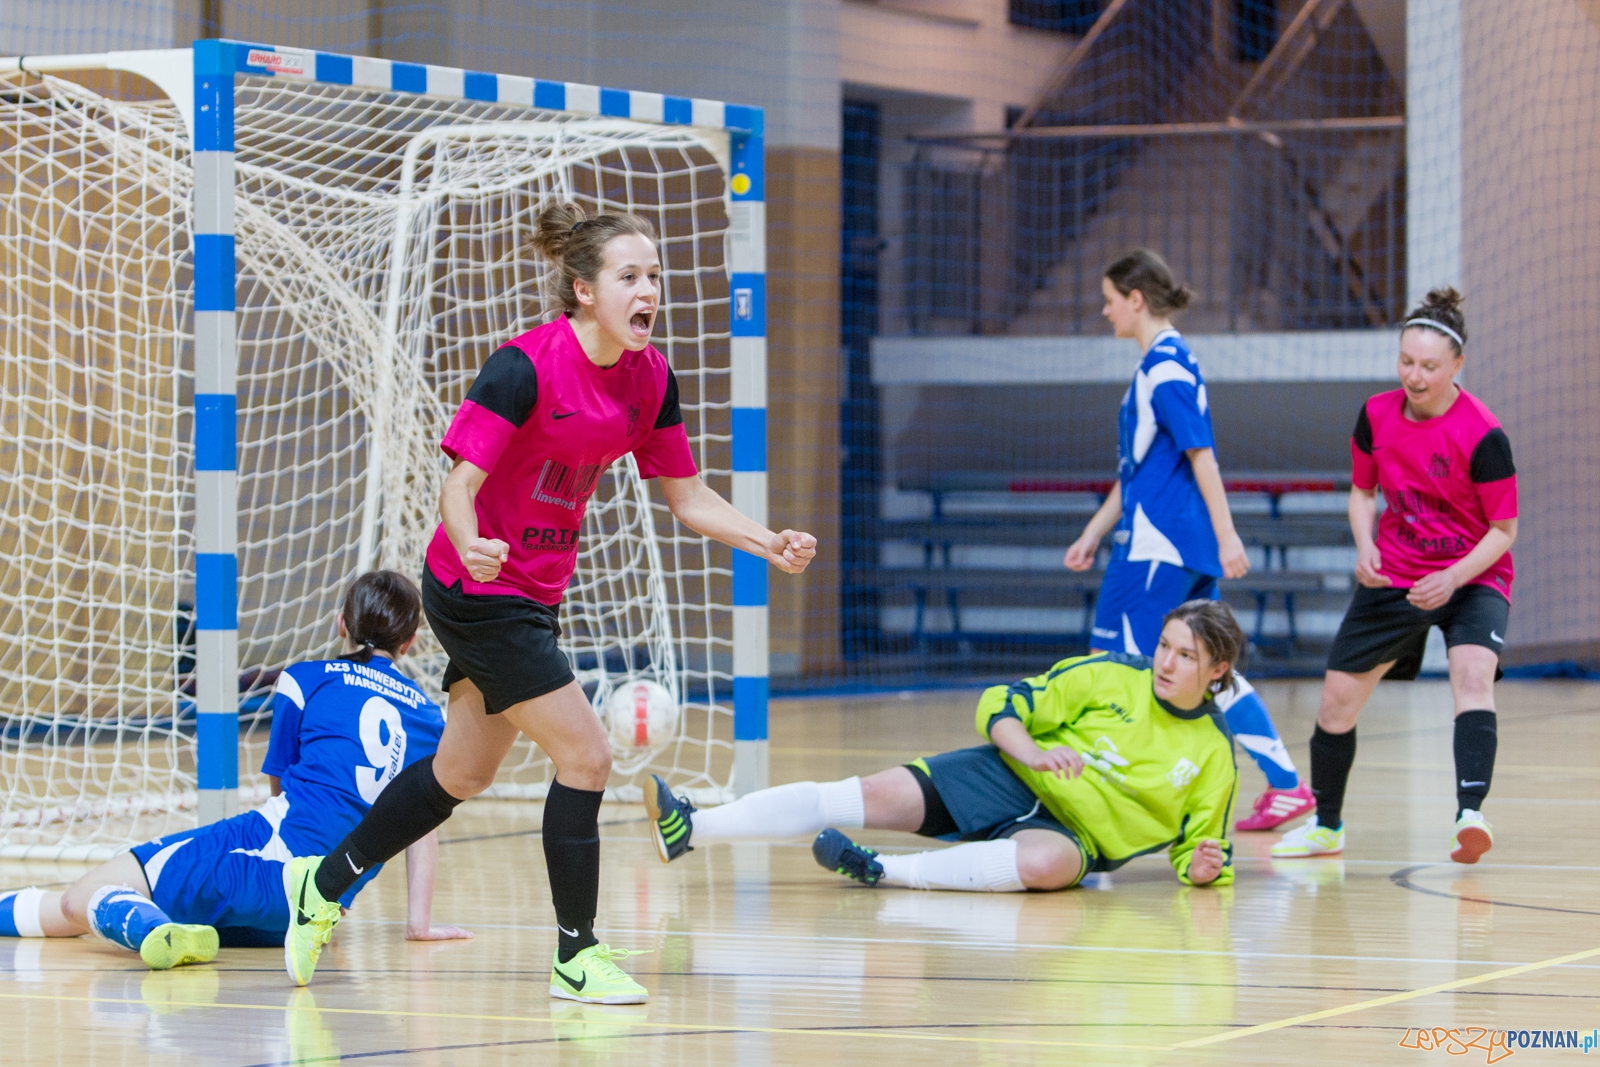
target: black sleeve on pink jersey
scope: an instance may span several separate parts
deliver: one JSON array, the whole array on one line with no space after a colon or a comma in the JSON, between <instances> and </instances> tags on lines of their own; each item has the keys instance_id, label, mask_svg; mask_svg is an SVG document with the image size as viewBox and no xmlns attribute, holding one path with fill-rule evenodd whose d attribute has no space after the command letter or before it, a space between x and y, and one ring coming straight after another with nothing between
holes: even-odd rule
<instances>
[{"instance_id":1,"label":"black sleeve on pink jersey","mask_svg":"<svg viewBox=\"0 0 1600 1067\"><path fill-rule=\"evenodd\" d=\"M679 400L679 387L674 373L669 366L663 401L656 421L653 428L657 430L681 424L683 420Z\"/></svg>"},{"instance_id":2,"label":"black sleeve on pink jersey","mask_svg":"<svg viewBox=\"0 0 1600 1067\"><path fill-rule=\"evenodd\" d=\"M1487 433L1474 448L1470 462L1470 478L1473 483L1484 483L1502 480L1516 474L1509 440L1502 428L1494 428Z\"/></svg>"},{"instance_id":3,"label":"black sleeve on pink jersey","mask_svg":"<svg viewBox=\"0 0 1600 1067\"><path fill-rule=\"evenodd\" d=\"M1365 403L1363 403L1352 436L1355 446L1362 452L1369 455L1373 452L1373 435Z\"/></svg>"},{"instance_id":4,"label":"black sleeve on pink jersey","mask_svg":"<svg viewBox=\"0 0 1600 1067\"><path fill-rule=\"evenodd\" d=\"M517 347L508 345L497 349L485 362L465 398L520 428L536 406L538 391L536 370L527 354Z\"/></svg>"}]
</instances>

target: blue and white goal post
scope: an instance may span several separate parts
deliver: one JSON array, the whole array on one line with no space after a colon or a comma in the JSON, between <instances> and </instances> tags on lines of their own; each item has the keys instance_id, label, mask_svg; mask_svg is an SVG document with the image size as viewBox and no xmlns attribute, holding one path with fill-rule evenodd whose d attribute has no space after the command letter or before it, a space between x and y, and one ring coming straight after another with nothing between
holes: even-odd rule
<instances>
[{"instance_id":1,"label":"blue and white goal post","mask_svg":"<svg viewBox=\"0 0 1600 1067\"><path fill-rule=\"evenodd\" d=\"M241 184L248 166L260 168L264 138L250 139L263 94L295 87L309 97L356 93L389 109L396 148L416 131L448 119L452 131L478 120L503 135L518 122L570 123L569 130L639 126L700 136L725 172L720 188L727 219L725 264L729 359L727 387L699 391L699 403L710 410L723 404L707 393L731 396L728 420L732 441L704 430L693 443L703 465L708 442L731 450L731 478L733 504L751 518L767 523L765 205L763 112L759 108L567 82L221 40L205 40L188 49L0 59L0 70L36 75L96 69L133 72L154 83L175 106L189 132L192 164L194 587L196 751L199 819L204 822L232 815L240 802L240 617L254 609L240 600L251 579L240 567L252 550L240 541L252 518L241 511L239 456L251 445L239 435L257 417L242 404L238 383L252 365L244 348L262 339L240 332L243 294L266 274L260 263L246 263L244 212L263 217ZM726 699L731 638L733 769L729 782L726 735L701 747L724 752L713 775L708 755L694 783L725 794L764 787L767 779L768 563L736 550L730 578L700 588L732 588L732 605L702 649L679 652L675 670L703 672L698 683L714 705ZM367 479L348 529L361 526L361 565L421 566L378 547L389 512L377 509L396 458L392 444L379 449L380 423L367 445ZM391 391L395 353L406 351L404 309L415 297L409 290L374 319L373 354L384 371L372 379L386 406L361 408L368 422L405 415L406 398ZM324 632L356 558L340 556L343 564L310 577L305 595ZM570 176L557 175L540 195L571 195ZM400 252L392 252L389 287L399 294ZM719 329L721 312L696 318L705 333ZM397 222L393 243L405 251L405 235ZM330 146L336 146L341 130L329 127Z\"/></svg>"}]
</instances>

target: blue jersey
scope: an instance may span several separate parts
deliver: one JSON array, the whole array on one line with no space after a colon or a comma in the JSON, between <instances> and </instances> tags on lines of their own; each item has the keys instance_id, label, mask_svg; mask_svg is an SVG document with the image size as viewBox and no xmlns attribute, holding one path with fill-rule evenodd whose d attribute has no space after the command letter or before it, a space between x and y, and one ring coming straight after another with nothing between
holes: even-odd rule
<instances>
[{"instance_id":1,"label":"blue jersey","mask_svg":"<svg viewBox=\"0 0 1600 1067\"><path fill-rule=\"evenodd\" d=\"M1218 543L1185 450L1215 447L1205 387L1198 364L1184 339L1173 329L1158 334L1143 359L1119 410L1119 474L1123 511L1114 535L1112 561L1163 562L1214 576L1221 576Z\"/></svg>"},{"instance_id":2,"label":"blue jersey","mask_svg":"<svg viewBox=\"0 0 1600 1067\"><path fill-rule=\"evenodd\" d=\"M309 661L292 665L278 677L271 734L261 772L278 778L288 806L277 829L290 855L326 855L362 818L385 786L406 766L435 752L444 726L442 709L385 657L375 654L366 665L344 660ZM377 873L377 864L348 893L349 898Z\"/></svg>"}]
</instances>

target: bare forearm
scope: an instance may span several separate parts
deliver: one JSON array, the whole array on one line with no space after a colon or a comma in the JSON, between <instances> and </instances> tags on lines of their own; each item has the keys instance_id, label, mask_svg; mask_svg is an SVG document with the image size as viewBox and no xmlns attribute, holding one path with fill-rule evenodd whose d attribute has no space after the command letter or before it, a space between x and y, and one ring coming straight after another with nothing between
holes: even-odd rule
<instances>
[{"instance_id":1,"label":"bare forearm","mask_svg":"<svg viewBox=\"0 0 1600 1067\"><path fill-rule=\"evenodd\" d=\"M1459 584L1465 584L1475 579L1504 555L1511 547L1515 538L1514 532L1493 525L1468 555L1450 566Z\"/></svg>"},{"instance_id":2,"label":"bare forearm","mask_svg":"<svg viewBox=\"0 0 1600 1067\"><path fill-rule=\"evenodd\" d=\"M764 555L775 535L769 529L740 512L718 494L700 482L691 492L685 494L681 501L672 503L672 511L678 519L695 532L734 548L758 555Z\"/></svg>"},{"instance_id":3,"label":"bare forearm","mask_svg":"<svg viewBox=\"0 0 1600 1067\"><path fill-rule=\"evenodd\" d=\"M989 734L991 742L1004 753L1025 764L1040 752L1039 747L1020 720L1009 716L996 721L991 725Z\"/></svg>"},{"instance_id":4,"label":"bare forearm","mask_svg":"<svg viewBox=\"0 0 1600 1067\"><path fill-rule=\"evenodd\" d=\"M447 535L459 554L465 556L469 543L479 536L478 522L475 507L475 492L466 479L458 479L453 476L447 480L440 497L439 510Z\"/></svg>"},{"instance_id":5,"label":"bare forearm","mask_svg":"<svg viewBox=\"0 0 1600 1067\"><path fill-rule=\"evenodd\" d=\"M426 931L431 924L431 909L435 888L439 845L435 830L406 848L408 901L408 932Z\"/></svg>"},{"instance_id":6,"label":"bare forearm","mask_svg":"<svg viewBox=\"0 0 1600 1067\"><path fill-rule=\"evenodd\" d=\"M1083 532L1082 537L1097 543L1115 527L1121 516L1122 508L1120 485L1120 480L1112 486L1103 503L1090 519Z\"/></svg>"},{"instance_id":7,"label":"bare forearm","mask_svg":"<svg viewBox=\"0 0 1600 1067\"><path fill-rule=\"evenodd\" d=\"M1213 450L1209 448L1189 449L1188 454L1198 487L1206 504L1215 534L1219 542L1234 534L1235 529L1220 472Z\"/></svg>"},{"instance_id":8,"label":"bare forearm","mask_svg":"<svg viewBox=\"0 0 1600 1067\"><path fill-rule=\"evenodd\" d=\"M1353 536L1358 550L1370 549L1373 544L1373 532L1377 513L1376 492L1353 487L1349 498L1348 513Z\"/></svg>"}]
</instances>

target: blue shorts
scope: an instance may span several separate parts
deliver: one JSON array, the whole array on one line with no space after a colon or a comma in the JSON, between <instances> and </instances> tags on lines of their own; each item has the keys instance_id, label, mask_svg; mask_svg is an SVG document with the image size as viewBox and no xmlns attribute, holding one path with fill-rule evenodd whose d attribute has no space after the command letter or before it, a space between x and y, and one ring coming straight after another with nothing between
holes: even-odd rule
<instances>
[{"instance_id":1,"label":"blue shorts","mask_svg":"<svg viewBox=\"0 0 1600 1067\"><path fill-rule=\"evenodd\" d=\"M955 827L951 833L929 831L946 840L979 841L1005 839L1024 829L1047 829L1067 837L1077 847L1081 858L1079 880L1084 874L1098 869L1096 860L1075 833L1056 818L1025 783L1014 774L993 745L982 745L915 760L908 767L928 780Z\"/></svg>"},{"instance_id":2,"label":"blue shorts","mask_svg":"<svg viewBox=\"0 0 1600 1067\"><path fill-rule=\"evenodd\" d=\"M1217 599L1219 595L1217 579L1211 575L1167 563L1123 560L1109 563L1099 591L1090 646L1094 649L1147 656L1155 654L1164 617L1172 609L1191 599Z\"/></svg>"},{"instance_id":3,"label":"blue shorts","mask_svg":"<svg viewBox=\"0 0 1600 1067\"><path fill-rule=\"evenodd\" d=\"M270 817L275 815L280 822L287 806L279 796L259 810L135 846L131 851L142 865L154 902L176 922L216 927L223 945L232 947L281 945L290 919L283 879L284 864L290 854Z\"/></svg>"}]
</instances>

